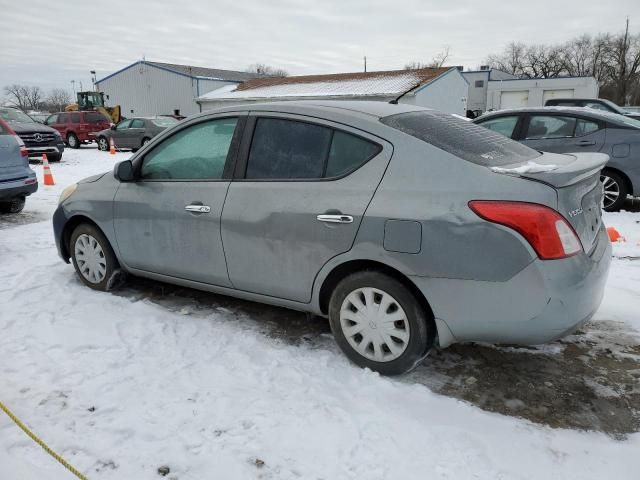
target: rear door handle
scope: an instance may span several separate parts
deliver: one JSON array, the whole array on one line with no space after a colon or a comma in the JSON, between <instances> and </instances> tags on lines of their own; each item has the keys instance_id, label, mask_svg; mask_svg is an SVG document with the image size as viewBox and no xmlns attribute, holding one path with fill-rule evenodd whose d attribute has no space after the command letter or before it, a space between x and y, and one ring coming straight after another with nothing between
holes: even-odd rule
<instances>
[{"instance_id":1,"label":"rear door handle","mask_svg":"<svg viewBox=\"0 0 640 480\"><path fill-rule=\"evenodd\" d=\"M596 144L596 142L594 141L585 140L581 140L576 142L576 145L581 146L592 146Z\"/></svg>"},{"instance_id":2,"label":"rear door handle","mask_svg":"<svg viewBox=\"0 0 640 480\"><path fill-rule=\"evenodd\" d=\"M211 209L210 206L202 205L188 205L184 207L186 211L196 213L210 213Z\"/></svg>"},{"instance_id":3,"label":"rear door handle","mask_svg":"<svg viewBox=\"0 0 640 480\"><path fill-rule=\"evenodd\" d=\"M337 214L322 214L317 216L317 220L322 222L329 223L343 223L348 224L353 222L353 217L349 215Z\"/></svg>"}]
</instances>

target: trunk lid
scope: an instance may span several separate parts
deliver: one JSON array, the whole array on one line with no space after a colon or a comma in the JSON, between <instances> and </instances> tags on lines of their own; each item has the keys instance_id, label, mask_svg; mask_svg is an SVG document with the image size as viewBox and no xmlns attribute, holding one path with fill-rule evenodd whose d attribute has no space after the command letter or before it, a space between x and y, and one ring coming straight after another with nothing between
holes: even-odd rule
<instances>
[{"instance_id":1,"label":"trunk lid","mask_svg":"<svg viewBox=\"0 0 640 480\"><path fill-rule=\"evenodd\" d=\"M610 158L606 155L599 153L580 153L560 155L559 154L544 153L528 163L507 166L503 168L492 168L494 172L519 176L523 178L548 184L556 190L558 201L557 210L562 214L575 230L581 242L586 253L590 253L595 246L595 241L602 223L601 210L603 191L600 181L600 172Z\"/></svg>"}]
</instances>

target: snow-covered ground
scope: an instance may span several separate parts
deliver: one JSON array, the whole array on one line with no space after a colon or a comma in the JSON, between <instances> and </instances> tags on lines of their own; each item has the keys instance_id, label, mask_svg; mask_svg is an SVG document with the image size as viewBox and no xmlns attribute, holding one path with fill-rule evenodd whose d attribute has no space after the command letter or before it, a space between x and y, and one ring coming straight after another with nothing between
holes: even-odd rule
<instances>
[{"instance_id":1,"label":"snow-covered ground","mask_svg":"<svg viewBox=\"0 0 640 480\"><path fill-rule=\"evenodd\" d=\"M261 318L223 308L166 308L159 304L125 295L94 292L78 282L72 268L58 259L53 241L50 217L62 188L80 178L109 169L128 153L113 156L87 148L66 151L63 163L51 166L58 185L39 189L20 216L0 219L0 399L56 450L92 479L156 479L160 465L171 468L167 478L181 479L384 479L427 478L450 479L637 479L640 468L640 433L620 441L599 433L549 428L516 418L486 412L467 403L434 393L427 387L400 379L388 379L350 365L329 339L318 344L294 345L265 335L254 326ZM640 331L640 262L627 257L640 257L640 213L605 214L605 224L617 227L627 242L614 245L614 261L604 302L594 321L615 320L631 333ZM0 480L63 479L73 477L16 428L0 411Z\"/></svg>"}]
</instances>

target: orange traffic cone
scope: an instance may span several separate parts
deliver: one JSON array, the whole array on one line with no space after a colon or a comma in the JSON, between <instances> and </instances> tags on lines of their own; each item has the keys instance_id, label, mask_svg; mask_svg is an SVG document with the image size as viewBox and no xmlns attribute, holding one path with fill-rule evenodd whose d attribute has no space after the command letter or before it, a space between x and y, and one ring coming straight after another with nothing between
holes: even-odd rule
<instances>
[{"instance_id":1,"label":"orange traffic cone","mask_svg":"<svg viewBox=\"0 0 640 480\"><path fill-rule=\"evenodd\" d=\"M116 151L114 141L112 137L110 139L110 153L111 155L115 155Z\"/></svg>"},{"instance_id":2,"label":"orange traffic cone","mask_svg":"<svg viewBox=\"0 0 640 480\"><path fill-rule=\"evenodd\" d=\"M44 185L50 186L55 185L55 182L51 171L46 153L44 153L42 157L43 167L44 181Z\"/></svg>"},{"instance_id":3,"label":"orange traffic cone","mask_svg":"<svg viewBox=\"0 0 640 480\"><path fill-rule=\"evenodd\" d=\"M611 242L624 242L627 240L622 236L621 236L619 232L613 227L607 227L607 232Z\"/></svg>"}]
</instances>

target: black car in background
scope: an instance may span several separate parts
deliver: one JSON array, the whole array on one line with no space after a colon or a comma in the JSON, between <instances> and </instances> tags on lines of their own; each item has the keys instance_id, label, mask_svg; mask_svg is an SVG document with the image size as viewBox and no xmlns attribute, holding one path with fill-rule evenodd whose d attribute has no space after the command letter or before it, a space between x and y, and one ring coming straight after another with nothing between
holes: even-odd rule
<instances>
[{"instance_id":1,"label":"black car in background","mask_svg":"<svg viewBox=\"0 0 640 480\"><path fill-rule=\"evenodd\" d=\"M47 154L48 160L53 161L60 161L63 154L65 145L63 139L57 131L52 128L37 122L19 109L8 107L0 107L0 118L8 123L13 131L22 139L28 152L29 158L41 158L43 153Z\"/></svg>"},{"instance_id":2,"label":"black car in background","mask_svg":"<svg viewBox=\"0 0 640 480\"><path fill-rule=\"evenodd\" d=\"M627 116L635 119L640 120L640 113L631 112L606 99L594 98L596 99L563 98L548 99L544 106L576 107L584 107Z\"/></svg>"},{"instance_id":3,"label":"black car in background","mask_svg":"<svg viewBox=\"0 0 640 480\"><path fill-rule=\"evenodd\" d=\"M110 140L113 139L116 149L130 149L135 152L153 138L167 128L176 124L180 120L167 116L159 116L157 117L136 117L123 120L109 129L105 129L97 133L96 136L99 149L103 151L109 150L110 146Z\"/></svg>"}]
</instances>

